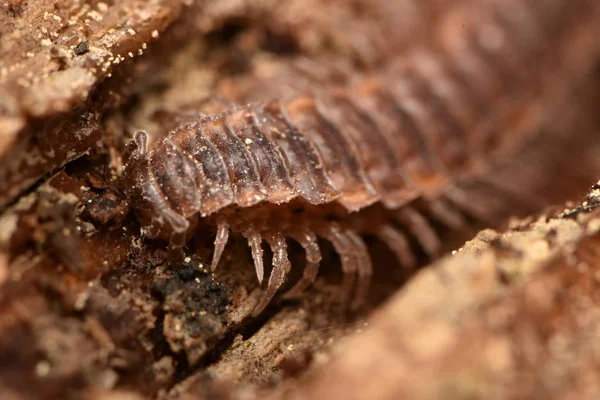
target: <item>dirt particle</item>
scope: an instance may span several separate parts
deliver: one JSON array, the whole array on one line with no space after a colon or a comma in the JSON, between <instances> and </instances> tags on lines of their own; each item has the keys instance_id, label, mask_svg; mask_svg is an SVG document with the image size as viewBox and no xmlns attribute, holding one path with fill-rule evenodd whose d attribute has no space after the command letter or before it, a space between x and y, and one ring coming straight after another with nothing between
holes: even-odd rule
<instances>
[{"instance_id":1,"label":"dirt particle","mask_svg":"<svg viewBox=\"0 0 600 400\"><path fill-rule=\"evenodd\" d=\"M89 46L87 41L83 41L81 42L75 46L74 51L75 54L77 55L81 55L87 53L89 50Z\"/></svg>"},{"instance_id":2,"label":"dirt particle","mask_svg":"<svg viewBox=\"0 0 600 400\"><path fill-rule=\"evenodd\" d=\"M37 376L42 377L46 376L49 374L50 370L50 364L46 361L41 361L35 365L35 372Z\"/></svg>"}]
</instances>

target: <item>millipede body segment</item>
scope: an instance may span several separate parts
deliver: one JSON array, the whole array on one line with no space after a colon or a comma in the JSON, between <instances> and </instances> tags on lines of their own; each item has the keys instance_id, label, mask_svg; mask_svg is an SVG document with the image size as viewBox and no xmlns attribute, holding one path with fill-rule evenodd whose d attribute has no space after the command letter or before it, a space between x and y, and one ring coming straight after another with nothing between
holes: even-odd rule
<instances>
[{"instance_id":1,"label":"millipede body segment","mask_svg":"<svg viewBox=\"0 0 600 400\"><path fill-rule=\"evenodd\" d=\"M415 46L375 73L358 77L342 88L333 85L298 93L290 99L266 99L245 105L213 102L204 110L181 116L181 124L148 149L146 132L138 132L122 178L145 237L168 239L172 248L182 248L197 222L215 224L217 231L212 269L216 268L231 230L247 238L259 281L264 277L262 241L266 241L273 251L273 266L263 298L255 308L255 315L265 307L284 282L291 266L287 253L286 237L295 240L305 249L307 262L303 276L287 294L297 295L315 279L321 258L318 237L331 242L339 255L344 273L343 294L349 299L357 275L355 299L360 302L366 295L373 266L361 235L372 234L387 244L403 265L413 265L415 261L406 233L414 237L426 254L435 255L441 244L427 218L432 217L456 230L465 224L461 213L479 212L454 185L463 178L484 173L498 158L509 157L526 137L541 108L553 102L577 75L584 73L588 61L563 59L574 42L587 50L588 59L598 49L588 39L590 26L598 22L598 6L592 1L518 1L504 2L483 1L479 7L459 5L435 26L435 40L426 46ZM418 200L426 205L427 216L413 204Z\"/></svg>"}]
</instances>

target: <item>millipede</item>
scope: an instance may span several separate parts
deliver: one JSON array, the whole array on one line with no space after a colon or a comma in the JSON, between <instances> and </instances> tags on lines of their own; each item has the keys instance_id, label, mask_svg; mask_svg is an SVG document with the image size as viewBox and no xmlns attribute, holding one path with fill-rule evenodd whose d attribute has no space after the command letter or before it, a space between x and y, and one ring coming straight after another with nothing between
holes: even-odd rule
<instances>
[{"instance_id":1,"label":"millipede","mask_svg":"<svg viewBox=\"0 0 600 400\"><path fill-rule=\"evenodd\" d=\"M145 131L138 131L131 142L121 182L146 238L168 240L171 250L181 251L199 223L217 227L211 269L217 268L231 231L247 239L259 282L264 280L263 240L273 252L272 269L263 294L252 314L260 314L283 284L292 267L287 252L287 238L296 241L305 250L306 264L302 276L284 296L297 296L315 280L321 259L319 238L330 242L340 257L343 273L342 292L344 300L359 304L366 296L374 266L363 238L365 234L376 236L390 248L402 265L413 266L416 260L406 235L412 235L427 255L434 256L442 245L428 219L434 218L456 230L465 224L464 213L484 218L485 211L475 206L455 184L493 168L495 160L509 158L531 134L530 126L544 107L548 108L577 76L584 73L597 49L597 40L590 41L590 30L598 20L599 6L593 1L545 1L541 3L532 1L485 2L481 7L458 6L437 23L433 43L413 46L376 71L352 79L346 86L328 85L283 99L267 98L241 104L215 97L193 112L180 113L177 126L150 147ZM586 59L570 59L569 47L587 48ZM426 210L413 204L418 201L424 204Z\"/></svg>"}]
</instances>

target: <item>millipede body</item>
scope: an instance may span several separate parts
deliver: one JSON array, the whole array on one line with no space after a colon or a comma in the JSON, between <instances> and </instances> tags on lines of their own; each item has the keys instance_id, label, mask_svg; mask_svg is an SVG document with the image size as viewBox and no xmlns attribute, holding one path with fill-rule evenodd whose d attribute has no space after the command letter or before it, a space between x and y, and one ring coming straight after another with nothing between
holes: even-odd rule
<instances>
[{"instance_id":1,"label":"millipede body","mask_svg":"<svg viewBox=\"0 0 600 400\"><path fill-rule=\"evenodd\" d=\"M288 258L286 237L297 241L305 251L307 263L302 277L287 294L296 295L314 281L321 258L318 237L331 242L340 257L344 273L343 292L347 300L354 288L354 276L358 276L354 298L359 303L366 295L373 266L362 236L370 233L387 244L404 266L415 262L406 234L412 235L427 254L433 255L440 249L440 241L427 219L432 217L456 230L464 224L461 212L477 213L476 207L454 185L464 178L482 174L493 166L494 160L509 157L529 135L533 121L588 67L597 47L589 34L599 13L594 1L513 1L486 1L475 7L460 3L434 26L434 40L426 46L414 46L372 74L355 77L345 86L327 85L283 99L266 98L242 106L216 99L194 113L181 114L180 125L149 148L146 132L135 133L131 153L121 179L146 237L168 239L172 248L182 248L198 223L214 224L217 228L212 268L216 268L231 230L244 236L248 241L259 281L264 277L262 241L266 241L273 251L273 266L264 295L256 307L255 314L264 309L285 280L291 266ZM577 43L588 59L569 59L569 48ZM427 214L413 205L416 200L426 203Z\"/></svg>"}]
</instances>

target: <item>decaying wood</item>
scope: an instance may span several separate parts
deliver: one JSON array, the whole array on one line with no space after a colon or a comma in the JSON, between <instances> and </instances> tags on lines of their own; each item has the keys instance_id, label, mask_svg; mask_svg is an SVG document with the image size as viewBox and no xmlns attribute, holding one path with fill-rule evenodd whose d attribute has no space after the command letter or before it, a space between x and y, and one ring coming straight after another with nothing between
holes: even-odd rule
<instances>
[{"instance_id":1,"label":"decaying wood","mask_svg":"<svg viewBox=\"0 0 600 400\"><path fill-rule=\"evenodd\" d=\"M99 147L102 137L98 124L100 106L85 109L85 102L90 103L90 92L103 80L110 75L117 65L143 53L148 44L179 14L182 4L178 1L156 1L145 4L124 1L113 4L79 1L61 3L53 1L35 2L10 1L4 4L0 12L0 33L2 40L0 51L0 169L0 208L46 173Z\"/></svg>"},{"instance_id":2,"label":"decaying wood","mask_svg":"<svg viewBox=\"0 0 600 400\"><path fill-rule=\"evenodd\" d=\"M490 230L483 231L456 252L421 272L372 316L365 331L339 343L331 351L330 360L313 368L306 376L282 389L272 390L266 398L310 399L314 398L381 399L414 398L596 398L600 393L600 386L596 378L598 354L597 344L600 327L598 316L600 274L598 268L600 215L597 211L598 189L594 191L574 210L543 216L533 221L515 222L514 227L503 234Z\"/></svg>"}]
</instances>

